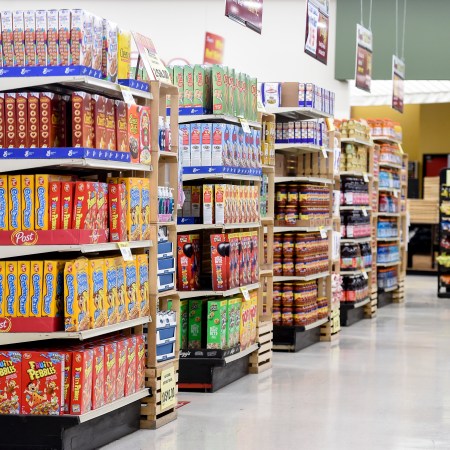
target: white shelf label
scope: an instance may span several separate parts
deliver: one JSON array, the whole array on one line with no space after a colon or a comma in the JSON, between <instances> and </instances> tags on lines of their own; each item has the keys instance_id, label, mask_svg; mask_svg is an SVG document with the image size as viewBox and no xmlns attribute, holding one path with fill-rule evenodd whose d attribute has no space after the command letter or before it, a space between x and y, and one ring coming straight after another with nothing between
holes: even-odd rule
<instances>
[{"instance_id":1,"label":"white shelf label","mask_svg":"<svg viewBox=\"0 0 450 450\"><path fill-rule=\"evenodd\" d=\"M393 193L395 198L398 198L398 191L394 190Z\"/></svg>"},{"instance_id":2,"label":"white shelf label","mask_svg":"<svg viewBox=\"0 0 450 450\"><path fill-rule=\"evenodd\" d=\"M120 85L120 87L122 94L124 100L126 104L131 105L137 104L136 103L134 97L130 90L127 86L124 86Z\"/></svg>"},{"instance_id":3,"label":"white shelf label","mask_svg":"<svg viewBox=\"0 0 450 450\"><path fill-rule=\"evenodd\" d=\"M118 242L117 244L121 252L124 261L133 261L133 256L131 250L130 246L129 248L129 243L125 242Z\"/></svg>"},{"instance_id":4,"label":"white shelf label","mask_svg":"<svg viewBox=\"0 0 450 450\"><path fill-rule=\"evenodd\" d=\"M367 217L368 215L367 211L365 207L362 207L362 210L363 216Z\"/></svg>"},{"instance_id":5,"label":"white shelf label","mask_svg":"<svg viewBox=\"0 0 450 450\"><path fill-rule=\"evenodd\" d=\"M249 301L250 299L250 295L248 289L245 287L241 287L240 289L243 296L245 300L245 301Z\"/></svg>"},{"instance_id":6,"label":"white shelf label","mask_svg":"<svg viewBox=\"0 0 450 450\"><path fill-rule=\"evenodd\" d=\"M365 171L363 174L363 178L365 182L369 182L369 178L367 173Z\"/></svg>"},{"instance_id":7,"label":"white shelf label","mask_svg":"<svg viewBox=\"0 0 450 450\"><path fill-rule=\"evenodd\" d=\"M251 132L251 130L248 121L244 118L240 118L240 122L244 133L250 134Z\"/></svg>"},{"instance_id":8,"label":"white shelf label","mask_svg":"<svg viewBox=\"0 0 450 450\"><path fill-rule=\"evenodd\" d=\"M321 147L321 150L324 158L326 159L328 158L328 154L326 149L325 147Z\"/></svg>"},{"instance_id":9,"label":"white shelf label","mask_svg":"<svg viewBox=\"0 0 450 450\"><path fill-rule=\"evenodd\" d=\"M319 228L320 234L322 239L326 239L327 237L327 231L325 230L323 226L322 226L320 227Z\"/></svg>"},{"instance_id":10,"label":"white shelf label","mask_svg":"<svg viewBox=\"0 0 450 450\"><path fill-rule=\"evenodd\" d=\"M404 151L401 144L398 144L398 148L399 148L401 154L403 155L404 153Z\"/></svg>"},{"instance_id":11,"label":"white shelf label","mask_svg":"<svg viewBox=\"0 0 450 450\"><path fill-rule=\"evenodd\" d=\"M363 278L367 280L368 279L368 275L366 271L364 270L363 269L362 274Z\"/></svg>"}]
</instances>

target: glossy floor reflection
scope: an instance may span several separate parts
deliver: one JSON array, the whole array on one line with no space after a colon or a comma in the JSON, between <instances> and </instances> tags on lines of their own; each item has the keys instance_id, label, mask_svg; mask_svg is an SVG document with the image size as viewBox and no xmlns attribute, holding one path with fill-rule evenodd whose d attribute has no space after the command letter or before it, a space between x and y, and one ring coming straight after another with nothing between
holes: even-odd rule
<instances>
[{"instance_id":1,"label":"glossy floor reflection","mask_svg":"<svg viewBox=\"0 0 450 450\"><path fill-rule=\"evenodd\" d=\"M407 277L407 305L391 305L380 310L376 320L365 320L343 330L337 343L320 343L295 354L274 354L274 369L261 375L250 375L214 394L180 394L180 399L192 402L179 409L179 420L157 431L140 431L103 448L107 450L127 449L140 450L257 449L261 450L310 449L450 449L450 300L437 298L436 279L432 277Z\"/></svg>"}]
</instances>

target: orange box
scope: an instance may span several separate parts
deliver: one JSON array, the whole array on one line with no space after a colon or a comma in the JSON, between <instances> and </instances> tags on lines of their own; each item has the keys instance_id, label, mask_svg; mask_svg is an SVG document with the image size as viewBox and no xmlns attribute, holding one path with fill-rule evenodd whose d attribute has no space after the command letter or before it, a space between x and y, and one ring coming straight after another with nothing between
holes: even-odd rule
<instances>
[{"instance_id":1,"label":"orange box","mask_svg":"<svg viewBox=\"0 0 450 450\"><path fill-rule=\"evenodd\" d=\"M145 378L146 360L145 341L144 336L141 334L136 336L136 350L137 356L136 354L137 359L136 364L136 392L141 390L145 388Z\"/></svg>"},{"instance_id":2,"label":"orange box","mask_svg":"<svg viewBox=\"0 0 450 450\"><path fill-rule=\"evenodd\" d=\"M109 194L108 198L109 208L109 219L110 241L115 242L128 241L127 230L127 216L126 214L127 206L126 187L122 184L109 184Z\"/></svg>"},{"instance_id":3,"label":"orange box","mask_svg":"<svg viewBox=\"0 0 450 450\"><path fill-rule=\"evenodd\" d=\"M4 260L0 262L0 317L4 317L6 312L6 283L7 281L6 276L7 278L6 269L6 264Z\"/></svg>"},{"instance_id":4,"label":"orange box","mask_svg":"<svg viewBox=\"0 0 450 450\"><path fill-rule=\"evenodd\" d=\"M16 146L19 148L29 148L28 137L28 93L24 92L20 92L16 94L16 113L17 129Z\"/></svg>"},{"instance_id":5,"label":"orange box","mask_svg":"<svg viewBox=\"0 0 450 450\"><path fill-rule=\"evenodd\" d=\"M21 399L22 357L22 353L15 351L4 351L0 353L0 391L2 394L0 397L0 414L20 414Z\"/></svg>"},{"instance_id":6,"label":"orange box","mask_svg":"<svg viewBox=\"0 0 450 450\"><path fill-rule=\"evenodd\" d=\"M104 345L105 354L104 366L105 376L105 383L104 387L105 393L105 403L107 404L112 402L116 400L117 390L117 380L118 358L117 348L118 346L117 342L112 342Z\"/></svg>"},{"instance_id":7,"label":"orange box","mask_svg":"<svg viewBox=\"0 0 450 450\"><path fill-rule=\"evenodd\" d=\"M131 157L131 162L139 163L140 132L139 107L135 104L126 104L127 112L128 136L128 142L129 144L128 149L130 153Z\"/></svg>"},{"instance_id":8,"label":"orange box","mask_svg":"<svg viewBox=\"0 0 450 450\"><path fill-rule=\"evenodd\" d=\"M50 181L49 184L49 229L54 230L61 229L61 205L62 201L61 196L61 182L55 181Z\"/></svg>"},{"instance_id":9,"label":"orange box","mask_svg":"<svg viewBox=\"0 0 450 450\"><path fill-rule=\"evenodd\" d=\"M141 206L142 184L140 183L138 178L120 178L119 182L125 185L126 189L126 195L128 199L126 214L128 234L128 241L138 241L142 239L141 212Z\"/></svg>"},{"instance_id":10,"label":"orange box","mask_svg":"<svg viewBox=\"0 0 450 450\"><path fill-rule=\"evenodd\" d=\"M118 303L117 280L117 270L115 258L105 258L104 262L105 266L106 278L106 302L105 306L106 314L106 321L108 325L116 324L118 320Z\"/></svg>"},{"instance_id":11,"label":"orange box","mask_svg":"<svg viewBox=\"0 0 450 450\"><path fill-rule=\"evenodd\" d=\"M29 317L41 317L42 313L42 297L43 293L44 271L44 261L31 261L30 270L30 312Z\"/></svg>"},{"instance_id":12,"label":"orange box","mask_svg":"<svg viewBox=\"0 0 450 450\"><path fill-rule=\"evenodd\" d=\"M98 345L93 347L94 353L93 373L92 388L92 409L94 410L104 405L105 403L105 349L103 345Z\"/></svg>"},{"instance_id":13,"label":"orange box","mask_svg":"<svg viewBox=\"0 0 450 450\"><path fill-rule=\"evenodd\" d=\"M124 392L124 396L126 397L136 392L136 383L137 361L137 350L136 352L137 341L136 336L132 336L127 339L127 353L126 372L126 376Z\"/></svg>"},{"instance_id":14,"label":"orange box","mask_svg":"<svg viewBox=\"0 0 450 450\"><path fill-rule=\"evenodd\" d=\"M22 354L22 403L21 414L46 415L61 415L64 408L64 355L61 353L36 351L24 351Z\"/></svg>"},{"instance_id":15,"label":"orange box","mask_svg":"<svg viewBox=\"0 0 450 450\"><path fill-rule=\"evenodd\" d=\"M70 413L71 388L72 374L72 351L60 351L64 356L64 405L63 409L65 415Z\"/></svg>"},{"instance_id":16,"label":"orange box","mask_svg":"<svg viewBox=\"0 0 450 450\"><path fill-rule=\"evenodd\" d=\"M5 271L6 279L5 277L6 287L5 292L6 306L6 310L5 317L15 317L17 309L16 305L18 300L18 270L17 261L5 261Z\"/></svg>"},{"instance_id":17,"label":"orange box","mask_svg":"<svg viewBox=\"0 0 450 450\"><path fill-rule=\"evenodd\" d=\"M8 175L0 175L0 230L5 231L9 229L9 203L8 180Z\"/></svg>"},{"instance_id":18,"label":"orange box","mask_svg":"<svg viewBox=\"0 0 450 450\"><path fill-rule=\"evenodd\" d=\"M104 259L91 259L88 261L89 269L89 296L90 328L98 328L106 325L105 300L105 268Z\"/></svg>"},{"instance_id":19,"label":"orange box","mask_svg":"<svg viewBox=\"0 0 450 450\"><path fill-rule=\"evenodd\" d=\"M116 391L116 400L124 397L125 382L127 374L127 367L128 345L128 339L124 338L117 341L117 355L118 355Z\"/></svg>"},{"instance_id":20,"label":"orange box","mask_svg":"<svg viewBox=\"0 0 450 450\"><path fill-rule=\"evenodd\" d=\"M20 175L8 175L8 182L9 204L9 229L13 231L14 230L20 230L21 228L21 179Z\"/></svg>"},{"instance_id":21,"label":"orange box","mask_svg":"<svg viewBox=\"0 0 450 450\"><path fill-rule=\"evenodd\" d=\"M49 175L40 175L36 174L35 177L35 203L36 207L35 211L35 230L49 230L49 225L48 221L49 217L49 206L48 202L49 192Z\"/></svg>"},{"instance_id":22,"label":"orange box","mask_svg":"<svg viewBox=\"0 0 450 450\"><path fill-rule=\"evenodd\" d=\"M72 228L73 214L74 208L75 186L75 182L62 182L61 185L61 228L66 230Z\"/></svg>"},{"instance_id":23,"label":"orange box","mask_svg":"<svg viewBox=\"0 0 450 450\"><path fill-rule=\"evenodd\" d=\"M133 261L125 261L125 269L126 291L126 302L127 320L135 319L139 317L139 312L140 302L139 304L140 292L138 291L137 278L137 269L136 256L133 256Z\"/></svg>"},{"instance_id":24,"label":"orange box","mask_svg":"<svg viewBox=\"0 0 450 450\"><path fill-rule=\"evenodd\" d=\"M150 312L149 307L150 307L149 302L149 262L148 255L144 254L136 254L137 274L138 278L137 282L138 286L140 302L139 312L141 317L149 316Z\"/></svg>"},{"instance_id":25,"label":"orange box","mask_svg":"<svg viewBox=\"0 0 450 450\"><path fill-rule=\"evenodd\" d=\"M90 348L73 351L72 356L72 362L71 379L70 414L78 415L86 413L92 409L92 396L94 350Z\"/></svg>"},{"instance_id":26,"label":"orange box","mask_svg":"<svg viewBox=\"0 0 450 450\"><path fill-rule=\"evenodd\" d=\"M30 267L30 261L17 261L18 275L18 300L16 303L17 310L15 315L18 317L29 317L30 315L31 304L30 291L30 280L31 276Z\"/></svg>"},{"instance_id":27,"label":"orange box","mask_svg":"<svg viewBox=\"0 0 450 450\"><path fill-rule=\"evenodd\" d=\"M125 269L125 263L122 257L117 257L115 258L117 273L117 296L118 300L117 307L117 311L118 317L117 322L119 323L128 320L127 309L127 291Z\"/></svg>"},{"instance_id":28,"label":"orange box","mask_svg":"<svg viewBox=\"0 0 450 450\"><path fill-rule=\"evenodd\" d=\"M35 177L32 173L31 175L21 175L21 218L22 230L34 230L35 224Z\"/></svg>"}]
</instances>

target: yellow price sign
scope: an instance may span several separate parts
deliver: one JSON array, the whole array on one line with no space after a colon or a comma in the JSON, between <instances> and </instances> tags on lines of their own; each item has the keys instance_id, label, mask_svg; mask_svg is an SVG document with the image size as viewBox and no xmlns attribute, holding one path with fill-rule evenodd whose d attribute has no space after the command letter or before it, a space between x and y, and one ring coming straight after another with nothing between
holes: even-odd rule
<instances>
[{"instance_id":1,"label":"yellow price sign","mask_svg":"<svg viewBox=\"0 0 450 450\"><path fill-rule=\"evenodd\" d=\"M172 407L176 406L176 384L174 367L173 366L161 372L161 410L163 411Z\"/></svg>"},{"instance_id":2,"label":"yellow price sign","mask_svg":"<svg viewBox=\"0 0 450 450\"><path fill-rule=\"evenodd\" d=\"M325 119L327 127L329 132L331 132L335 131L335 128L333 120L331 118L327 118Z\"/></svg>"},{"instance_id":3,"label":"yellow price sign","mask_svg":"<svg viewBox=\"0 0 450 450\"><path fill-rule=\"evenodd\" d=\"M403 155L404 153L404 151L401 144L398 144L398 148L399 148L401 154Z\"/></svg>"}]
</instances>

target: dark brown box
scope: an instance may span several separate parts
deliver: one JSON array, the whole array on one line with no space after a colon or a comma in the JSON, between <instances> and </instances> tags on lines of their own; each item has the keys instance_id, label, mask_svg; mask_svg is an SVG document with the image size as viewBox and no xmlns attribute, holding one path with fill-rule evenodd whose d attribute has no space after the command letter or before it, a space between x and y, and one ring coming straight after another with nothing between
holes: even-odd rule
<instances>
[{"instance_id":1,"label":"dark brown box","mask_svg":"<svg viewBox=\"0 0 450 450\"><path fill-rule=\"evenodd\" d=\"M106 132L106 98L100 95L94 94L91 101L93 111L94 121L94 137L95 135L94 147L98 149L107 149Z\"/></svg>"},{"instance_id":2,"label":"dark brown box","mask_svg":"<svg viewBox=\"0 0 450 450\"><path fill-rule=\"evenodd\" d=\"M5 148L6 134L6 125L5 106L5 95L4 93L0 93L0 148Z\"/></svg>"},{"instance_id":3,"label":"dark brown box","mask_svg":"<svg viewBox=\"0 0 450 450\"><path fill-rule=\"evenodd\" d=\"M5 93L5 105L6 127L6 133L5 148L17 148L17 132L16 109L16 93Z\"/></svg>"},{"instance_id":4,"label":"dark brown box","mask_svg":"<svg viewBox=\"0 0 450 450\"><path fill-rule=\"evenodd\" d=\"M40 146L39 139L39 135L40 131L39 126L40 117L39 98L39 93L35 92L28 92L28 130L27 128L28 135L28 146L31 148L35 148Z\"/></svg>"},{"instance_id":5,"label":"dark brown box","mask_svg":"<svg viewBox=\"0 0 450 450\"><path fill-rule=\"evenodd\" d=\"M123 101L115 100L115 110L116 128L117 150L123 152L129 151L128 142L128 131L127 108L127 104Z\"/></svg>"},{"instance_id":6,"label":"dark brown box","mask_svg":"<svg viewBox=\"0 0 450 450\"><path fill-rule=\"evenodd\" d=\"M61 96L50 92L41 92L39 100L40 112L40 146L44 148L57 147L59 146L58 130L60 122L60 106Z\"/></svg>"},{"instance_id":7,"label":"dark brown box","mask_svg":"<svg viewBox=\"0 0 450 450\"><path fill-rule=\"evenodd\" d=\"M115 107L113 99L105 98L105 107L106 121L105 138L108 151L109 150L116 150L117 148L116 130Z\"/></svg>"},{"instance_id":8,"label":"dark brown box","mask_svg":"<svg viewBox=\"0 0 450 450\"><path fill-rule=\"evenodd\" d=\"M29 148L28 141L28 94L25 92L19 92L16 96L16 113L17 131L17 135L16 144L18 148Z\"/></svg>"},{"instance_id":9,"label":"dark brown box","mask_svg":"<svg viewBox=\"0 0 450 450\"><path fill-rule=\"evenodd\" d=\"M93 140L93 118L91 100L91 95L88 93L79 91L72 93L72 147L81 147L92 148L94 143Z\"/></svg>"},{"instance_id":10,"label":"dark brown box","mask_svg":"<svg viewBox=\"0 0 450 450\"><path fill-rule=\"evenodd\" d=\"M70 96L63 95L59 104L60 112L60 122L58 131L60 146L63 147L67 147L71 145L69 133L70 115L71 110L70 107Z\"/></svg>"}]
</instances>

